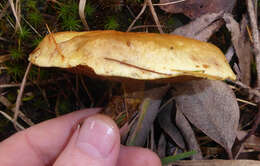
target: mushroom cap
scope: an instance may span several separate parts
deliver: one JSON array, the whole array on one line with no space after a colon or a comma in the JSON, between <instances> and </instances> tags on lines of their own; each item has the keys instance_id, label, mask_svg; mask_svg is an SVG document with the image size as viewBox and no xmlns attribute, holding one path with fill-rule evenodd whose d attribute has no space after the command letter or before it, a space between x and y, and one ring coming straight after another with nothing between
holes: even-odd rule
<instances>
[{"instance_id":1,"label":"mushroom cap","mask_svg":"<svg viewBox=\"0 0 260 166\"><path fill-rule=\"evenodd\" d=\"M42 67L54 67L70 69L79 69L85 73L93 73L98 76L122 78L122 77L140 80L156 80L172 78L184 76L198 77L221 80L228 79L235 80L236 78L225 57L219 48L209 43L204 42L180 36L164 34L133 32L103 31L88 31L86 32L61 32L48 34L34 51L30 54L29 59L33 64Z\"/></svg>"}]
</instances>

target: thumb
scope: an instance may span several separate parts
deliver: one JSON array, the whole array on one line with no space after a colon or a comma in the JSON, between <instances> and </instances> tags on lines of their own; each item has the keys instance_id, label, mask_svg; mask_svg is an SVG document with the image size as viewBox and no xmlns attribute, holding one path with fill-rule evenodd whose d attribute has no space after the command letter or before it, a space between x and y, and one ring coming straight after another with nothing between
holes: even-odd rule
<instances>
[{"instance_id":1,"label":"thumb","mask_svg":"<svg viewBox=\"0 0 260 166\"><path fill-rule=\"evenodd\" d=\"M99 114L97 114L86 119L83 123L81 127L76 130L69 141L68 145L60 155L54 164L54 166L70 166L74 165L81 166L91 165L96 166L112 166L116 165L116 162L118 157L120 145L120 137L119 130L113 120L106 116Z\"/></svg>"}]
</instances>

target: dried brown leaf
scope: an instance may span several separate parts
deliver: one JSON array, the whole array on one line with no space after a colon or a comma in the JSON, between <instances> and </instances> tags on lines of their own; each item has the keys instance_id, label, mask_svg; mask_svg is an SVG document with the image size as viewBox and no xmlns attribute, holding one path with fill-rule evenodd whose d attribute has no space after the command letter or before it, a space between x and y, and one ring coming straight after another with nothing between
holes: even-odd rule
<instances>
[{"instance_id":1,"label":"dried brown leaf","mask_svg":"<svg viewBox=\"0 0 260 166\"><path fill-rule=\"evenodd\" d=\"M136 146L143 146L145 142L152 125L153 125L155 119L160 110L159 107L160 106L162 97L164 96L167 91L169 87L170 86L162 86L164 87L155 88L144 92L144 96L145 98L141 104L139 117L135 122L134 126L131 129L129 136L127 140L127 144L135 145Z\"/></svg>"},{"instance_id":2,"label":"dried brown leaf","mask_svg":"<svg viewBox=\"0 0 260 166\"><path fill-rule=\"evenodd\" d=\"M236 0L229 0L228 2L225 0L187 0L181 3L178 3L170 5L167 5L161 6L161 9L167 12L172 13L182 13L186 15L188 17L192 19L194 19L202 15L209 13L216 13L221 11L230 12L231 12L235 4ZM166 3L176 1L174 0L160 0L160 3Z\"/></svg>"},{"instance_id":3,"label":"dried brown leaf","mask_svg":"<svg viewBox=\"0 0 260 166\"><path fill-rule=\"evenodd\" d=\"M183 137L179 130L172 121L171 119L172 115L171 113L172 111L172 103L171 103L163 110L162 110L158 116L158 119L160 126L163 130L178 146L183 149L186 149L185 146L184 138Z\"/></svg>"},{"instance_id":4,"label":"dried brown leaf","mask_svg":"<svg viewBox=\"0 0 260 166\"><path fill-rule=\"evenodd\" d=\"M223 23L221 20L217 20L220 19L222 17L223 13L222 10L221 12L215 13L210 13L203 15L186 25L176 29L170 34L174 34L192 38L203 41L207 41L213 33L215 33L220 27Z\"/></svg>"},{"instance_id":5,"label":"dried brown leaf","mask_svg":"<svg viewBox=\"0 0 260 166\"><path fill-rule=\"evenodd\" d=\"M160 158L165 157L166 151L167 142L166 141L165 135L162 133L159 139L157 151L157 153Z\"/></svg>"},{"instance_id":6,"label":"dried brown leaf","mask_svg":"<svg viewBox=\"0 0 260 166\"><path fill-rule=\"evenodd\" d=\"M188 121L185 117L182 112L177 110L176 115L176 124L181 131L183 136L184 136L186 142L189 150L195 150L196 152L196 154L192 155L190 159L199 160L203 159L200 147L197 140L193 130L190 125Z\"/></svg>"},{"instance_id":7,"label":"dried brown leaf","mask_svg":"<svg viewBox=\"0 0 260 166\"><path fill-rule=\"evenodd\" d=\"M252 58L252 51L251 53L252 47L251 49L250 43L247 36L246 37L247 31L246 32L247 21L245 16L244 16L241 22L241 26L230 14L224 14L224 17L223 17L226 23L226 27L231 31L232 41L236 54L239 60L240 77L242 83L248 85L250 84L251 76L251 69L250 69Z\"/></svg>"},{"instance_id":8,"label":"dried brown leaf","mask_svg":"<svg viewBox=\"0 0 260 166\"><path fill-rule=\"evenodd\" d=\"M187 82L180 84L175 84L174 86L176 90L172 93L175 96L177 109L182 112L188 119L188 120L212 139L224 147L231 156L231 149L235 140L239 121L239 108L237 103L236 98L233 92L228 85L223 82L219 81L205 80L195 80L193 81Z\"/></svg>"}]
</instances>

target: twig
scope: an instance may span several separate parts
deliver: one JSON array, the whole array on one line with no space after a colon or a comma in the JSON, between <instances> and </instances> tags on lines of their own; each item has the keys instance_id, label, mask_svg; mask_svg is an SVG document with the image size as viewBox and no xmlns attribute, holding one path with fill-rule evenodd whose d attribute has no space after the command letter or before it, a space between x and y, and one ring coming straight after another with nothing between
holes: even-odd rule
<instances>
[{"instance_id":1,"label":"twig","mask_svg":"<svg viewBox=\"0 0 260 166\"><path fill-rule=\"evenodd\" d=\"M164 3L153 4L153 6L166 6L179 3L187 1L185 0L179 0L177 1L176 1Z\"/></svg>"},{"instance_id":2,"label":"twig","mask_svg":"<svg viewBox=\"0 0 260 166\"><path fill-rule=\"evenodd\" d=\"M131 31L132 28L135 23L140 17L144 12L147 6L147 0L145 0L142 8L140 12L136 17L132 23L130 25L127 30L127 32Z\"/></svg>"},{"instance_id":3,"label":"twig","mask_svg":"<svg viewBox=\"0 0 260 166\"><path fill-rule=\"evenodd\" d=\"M141 25L137 26L132 27L131 31L132 30L143 28L156 28L159 26L155 25ZM163 27L165 28L165 26L160 26ZM166 26L166 28L167 28L167 27Z\"/></svg>"},{"instance_id":4,"label":"twig","mask_svg":"<svg viewBox=\"0 0 260 166\"><path fill-rule=\"evenodd\" d=\"M0 110L0 114L1 114L7 119L11 121L12 121L12 117L7 114L4 112ZM17 127L21 130L24 130L25 129L22 125L17 122L16 123Z\"/></svg>"},{"instance_id":5,"label":"twig","mask_svg":"<svg viewBox=\"0 0 260 166\"><path fill-rule=\"evenodd\" d=\"M9 99L5 98L1 93L0 97L0 101L6 108L10 108L11 110L11 111L15 112L15 108L14 108L12 103L7 100ZM26 123L30 126L32 126L35 124L31 121L32 120L27 117L26 116L24 113L19 110L19 118L20 118Z\"/></svg>"},{"instance_id":6,"label":"twig","mask_svg":"<svg viewBox=\"0 0 260 166\"><path fill-rule=\"evenodd\" d=\"M13 119L14 127L17 128L16 124L17 118L19 114L19 108L22 101L22 97L25 86L29 72L31 68L32 64L31 62L30 62L27 67L25 74L22 81L22 84L21 84L19 93L17 97L15 108L14 117Z\"/></svg>"},{"instance_id":7,"label":"twig","mask_svg":"<svg viewBox=\"0 0 260 166\"><path fill-rule=\"evenodd\" d=\"M126 7L128 10L130 14L134 19L135 17L135 15L134 14L128 5L126 5Z\"/></svg>"},{"instance_id":8,"label":"twig","mask_svg":"<svg viewBox=\"0 0 260 166\"><path fill-rule=\"evenodd\" d=\"M23 16L22 18L26 23L38 36L39 37L41 38L43 36L29 23Z\"/></svg>"},{"instance_id":9,"label":"twig","mask_svg":"<svg viewBox=\"0 0 260 166\"><path fill-rule=\"evenodd\" d=\"M155 22L157 26L160 33L164 33L162 29L157 15L154 8L151 0L148 0L147 2L149 6L151 12L153 16Z\"/></svg>"},{"instance_id":10,"label":"twig","mask_svg":"<svg viewBox=\"0 0 260 166\"><path fill-rule=\"evenodd\" d=\"M93 107L94 106L94 102L95 102L93 97L89 91L87 85L86 85L82 76L83 75L80 75L80 79L81 83L89 98L91 102L91 106L89 107Z\"/></svg>"},{"instance_id":11,"label":"twig","mask_svg":"<svg viewBox=\"0 0 260 166\"><path fill-rule=\"evenodd\" d=\"M13 0L9 0L10 5L13 13L16 20L16 25L18 25L15 30L17 30L17 27L19 27L22 34L23 33L20 22L20 12L19 14L20 9L18 12L19 6L19 0L16 1L16 6L14 6L14 1Z\"/></svg>"},{"instance_id":12,"label":"twig","mask_svg":"<svg viewBox=\"0 0 260 166\"><path fill-rule=\"evenodd\" d=\"M85 18L85 12L84 11L86 3L86 0L80 0L79 5L79 15L82 22L86 30L89 31L90 29L87 22Z\"/></svg>"},{"instance_id":13,"label":"twig","mask_svg":"<svg viewBox=\"0 0 260 166\"><path fill-rule=\"evenodd\" d=\"M247 8L249 15L251 25L253 41L255 57L256 61L257 75L257 87L260 88L260 48L259 33L257 23L256 8L255 10L254 5L252 1L253 0L247 0Z\"/></svg>"},{"instance_id":14,"label":"twig","mask_svg":"<svg viewBox=\"0 0 260 166\"><path fill-rule=\"evenodd\" d=\"M248 90L249 93L254 95L255 96L260 97L260 92L258 90L254 89L253 89L250 87L246 85L239 81L234 81L236 82L232 82L235 84L247 90Z\"/></svg>"}]
</instances>

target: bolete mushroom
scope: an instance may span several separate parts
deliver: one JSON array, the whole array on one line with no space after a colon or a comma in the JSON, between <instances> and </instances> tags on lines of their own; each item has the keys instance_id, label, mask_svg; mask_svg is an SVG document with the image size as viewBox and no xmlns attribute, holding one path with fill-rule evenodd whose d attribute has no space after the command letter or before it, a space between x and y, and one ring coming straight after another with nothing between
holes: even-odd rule
<instances>
[{"instance_id":1,"label":"bolete mushroom","mask_svg":"<svg viewBox=\"0 0 260 166\"><path fill-rule=\"evenodd\" d=\"M70 69L75 69L86 74L102 76L108 78L129 78L139 80L175 80L181 77L196 77L222 80L227 79L235 80L236 77L226 60L222 52L215 46L209 43L203 42L196 40L179 36L163 34L126 32L110 31L88 31L86 32L61 32L48 34L34 51L30 54L29 59L33 64L42 67L54 67Z\"/></svg>"},{"instance_id":2,"label":"bolete mushroom","mask_svg":"<svg viewBox=\"0 0 260 166\"><path fill-rule=\"evenodd\" d=\"M47 35L35 50L30 55L29 60L34 64L41 67L55 67L69 69L86 74L98 76L105 78L115 78L121 80L130 79L137 80L178 81L183 81L183 77L188 78L204 78L221 80L228 79L235 80L236 77L226 60L222 52L215 46L209 43L203 42L196 40L179 36L163 34L147 33L122 32L114 31L89 31L87 32L61 32Z\"/></svg>"}]
</instances>

